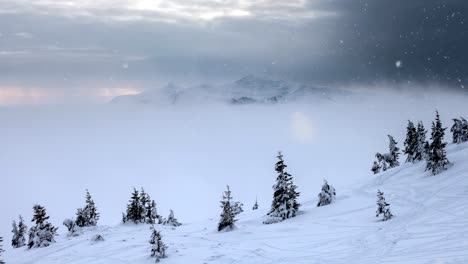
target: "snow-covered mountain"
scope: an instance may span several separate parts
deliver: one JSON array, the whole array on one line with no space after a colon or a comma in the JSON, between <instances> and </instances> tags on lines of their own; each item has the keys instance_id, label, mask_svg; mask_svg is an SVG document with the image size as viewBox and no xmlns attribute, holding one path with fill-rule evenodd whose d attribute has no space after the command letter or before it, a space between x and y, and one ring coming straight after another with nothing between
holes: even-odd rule
<instances>
[{"instance_id":1,"label":"snow-covered mountain","mask_svg":"<svg viewBox=\"0 0 468 264\"><path fill-rule=\"evenodd\" d=\"M373 264L378 263L468 263L468 208L465 203L468 198L468 143L457 145L451 143L448 147L448 157L453 164L448 170L436 176L425 171L425 163L405 164L364 180L346 188L337 190L337 199L331 205L316 207L317 200L309 186L301 186L303 195L301 211L297 217L276 224L264 225L262 220L268 209L264 207L256 211L250 210L250 205L245 206L245 212L239 215L236 231L216 233L217 219L194 222L189 219L182 219L183 225L177 228L160 225L155 227L162 232L164 242L169 246L167 258L160 263L347 263ZM60 264L65 263L82 264L121 263L144 264L155 262L150 257L150 246L148 242L150 234L150 226L143 224L127 224L112 226L99 226L88 229L79 237L67 237L61 233L56 243L47 248L27 250L23 248L7 250L4 256L7 263L24 264ZM377 189L382 189L395 217L384 223L375 217ZM105 241L93 242L91 238L97 234L103 235Z\"/></svg>"},{"instance_id":2,"label":"snow-covered mountain","mask_svg":"<svg viewBox=\"0 0 468 264\"><path fill-rule=\"evenodd\" d=\"M282 103L291 101L306 100L329 100L336 96L343 96L349 94L341 90L315 86L311 85L280 80L272 80L252 75L248 75L232 83L217 85L211 85L205 84L188 87L183 87L170 83L159 89L148 91L135 95L127 95L114 98L111 102L118 104L137 104L141 103L145 104L166 105L181 103L203 103L208 101L223 102L234 104L247 104L260 103L265 104Z\"/></svg>"}]
</instances>

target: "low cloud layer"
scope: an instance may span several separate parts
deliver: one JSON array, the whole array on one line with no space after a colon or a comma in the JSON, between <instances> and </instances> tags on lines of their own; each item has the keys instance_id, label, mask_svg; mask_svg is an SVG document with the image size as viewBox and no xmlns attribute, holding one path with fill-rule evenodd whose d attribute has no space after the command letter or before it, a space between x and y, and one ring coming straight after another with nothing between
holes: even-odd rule
<instances>
[{"instance_id":1,"label":"low cloud layer","mask_svg":"<svg viewBox=\"0 0 468 264\"><path fill-rule=\"evenodd\" d=\"M346 83L405 83L409 82L446 84L459 89L466 85L468 53L464 47L468 41L468 3L457 0L370 1L358 0L345 1L331 0L310 1L300 0L283 3L276 1L190 1L172 0L166 1L92 0L72 1L50 0L4 0L0 5L0 87L38 87L42 89L88 89L91 95L98 89L130 87L137 89L150 88L171 80L231 80L246 74L253 74L325 84Z\"/></svg>"}]
</instances>

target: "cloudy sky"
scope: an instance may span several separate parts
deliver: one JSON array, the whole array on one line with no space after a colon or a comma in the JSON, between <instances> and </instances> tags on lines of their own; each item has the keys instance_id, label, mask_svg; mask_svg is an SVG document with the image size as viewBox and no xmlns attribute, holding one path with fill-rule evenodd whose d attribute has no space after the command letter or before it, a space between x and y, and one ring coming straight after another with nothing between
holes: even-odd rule
<instances>
[{"instance_id":1,"label":"cloudy sky","mask_svg":"<svg viewBox=\"0 0 468 264\"><path fill-rule=\"evenodd\" d=\"M171 80L180 82L199 81L221 82L234 80L248 73L319 84L388 83L439 83L460 89L468 84L468 2L464 0L294 0L283 1L263 0L23 0L0 0L0 104L21 100L33 101L54 98L58 100L74 98L106 98L121 94L133 93L158 86Z\"/></svg>"}]
</instances>

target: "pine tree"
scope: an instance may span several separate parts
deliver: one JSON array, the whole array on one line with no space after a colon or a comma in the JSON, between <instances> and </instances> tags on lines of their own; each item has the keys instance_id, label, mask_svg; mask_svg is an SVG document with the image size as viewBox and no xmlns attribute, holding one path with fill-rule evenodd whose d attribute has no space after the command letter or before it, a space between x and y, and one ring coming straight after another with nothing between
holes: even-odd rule
<instances>
[{"instance_id":1,"label":"pine tree","mask_svg":"<svg viewBox=\"0 0 468 264\"><path fill-rule=\"evenodd\" d=\"M4 238L0 237L0 258L3 252L4 252L2 242L3 244L3 239ZM5 264L5 263L1 258L0 260L0 264Z\"/></svg>"},{"instance_id":2,"label":"pine tree","mask_svg":"<svg viewBox=\"0 0 468 264\"><path fill-rule=\"evenodd\" d=\"M452 126L450 131L452 132L452 142L458 144L463 142L463 138L462 121L458 119L454 118L453 120L454 122L453 126Z\"/></svg>"},{"instance_id":3,"label":"pine tree","mask_svg":"<svg viewBox=\"0 0 468 264\"><path fill-rule=\"evenodd\" d=\"M388 135L389 141L389 154L385 157L387 157L387 161L389 165L389 168L393 168L400 165L398 160L399 158L399 148L397 147L397 143L391 135Z\"/></svg>"},{"instance_id":4,"label":"pine tree","mask_svg":"<svg viewBox=\"0 0 468 264\"><path fill-rule=\"evenodd\" d=\"M94 201L91 196L88 190L86 190L86 205L83 211L85 211L84 212L86 216L86 226L96 226L100 216L101 215L97 212L97 208Z\"/></svg>"},{"instance_id":5,"label":"pine tree","mask_svg":"<svg viewBox=\"0 0 468 264\"><path fill-rule=\"evenodd\" d=\"M461 118L461 135L461 141L463 142L467 142L468 140L468 121L462 117Z\"/></svg>"},{"instance_id":6,"label":"pine tree","mask_svg":"<svg viewBox=\"0 0 468 264\"><path fill-rule=\"evenodd\" d=\"M426 170L430 170L435 175L440 173L447 168L450 163L446 156L445 148L447 144L446 142L443 142L444 132L446 128L443 128L440 119L439 114L436 110L436 118L432 125L431 139L432 141L430 145L429 153L427 161Z\"/></svg>"},{"instance_id":7,"label":"pine tree","mask_svg":"<svg viewBox=\"0 0 468 264\"><path fill-rule=\"evenodd\" d=\"M233 212L232 199L231 192L229 186L227 186L227 190L224 192L223 196L223 200L221 201L221 205L222 211L220 220L218 226L218 231L229 230L231 230L235 228L235 222L237 221L235 218L236 215L234 211Z\"/></svg>"},{"instance_id":8,"label":"pine tree","mask_svg":"<svg viewBox=\"0 0 468 264\"><path fill-rule=\"evenodd\" d=\"M255 203L252 208L252 210L257 210L259 207L257 200L257 199L256 197Z\"/></svg>"},{"instance_id":9,"label":"pine tree","mask_svg":"<svg viewBox=\"0 0 468 264\"><path fill-rule=\"evenodd\" d=\"M140 196L138 191L134 188L130 201L130 203L127 207L127 212L126 219L127 221L131 221L135 223L139 223L142 222L142 209L140 201Z\"/></svg>"},{"instance_id":10,"label":"pine tree","mask_svg":"<svg viewBox=\"0 0 468 264\"><path fill-rule=\"evenodd\" d=\"M426 135L427 131L426 131L422 122L423 121L419 121L418 123L416 135L417 135L417 148L415 149L414 158L415 161L419 161L427 159L428 149L428 143L426 139Z\"/></svg>"},{"instance_id":11,"label":"pine tree","mask_svg":"<svg viewBox=\"0 0 468 264\"><path fill-rule=\"evenodd\" d=\"M410 162L414 163L415 161L415 156L417 152L418 144L418 139L417 130L412 121L408 121L407 131L406 138L404 144L405 148L403 152L403 153L407 155L406 162Z\"/></svg>"},{"instance_id":12,"label":"pine tree","mask_svg":"<svg viewBox=\"0 0 468 264\"><path fill-rule=\"evenodd\" d=\"M86 226L88 221L87 214L82 208L78 208L77 211L76 215L77 217L75 221L75 224L79 227L84 227Z\"/></svg>"},{"instance_id":13,"label":"pine tree","mask_svg":"<svg viewBox=\"0 0 468 264\"><path fill-rule=\"evenodd\" d=\"M13 226L12 233L13 233L12 240L12 244L13 248L18 248L22 247L26 245L26 240L25 236L27 232L27 228L21 215L20 214L18 224L17 226L15 221L13 221L12 228Z\"/></svg>"},{"instance_id":14,"label":"pine tree","mask_svg":"<svg viewBox=\"0 0 468 264\"><path fill-rule=\"evenodd\" d=\"M141 188L140 195L140 201L141 221L146 223L150 221L150 220L148 217L148 212L147 208L151 200L150 199L149 195L145 192L143 188Z\"/></svg>"},{"instance_id":15,"label":"pine tree","mask_svg":"<svg viewBox=\"0 0 468 264\"><path fill-rule=\"evenodd\" d=\"M324 180L324 185L323 183L322 189L318 196L319 200L317 206L318 207L330 204L335 199L336 193L335 189L330 185L328 184L326 180Z\"/></svg>"},{"instance_id":16,"label":"pine tree","mask_svg":"<svg viewBox=\"0 0 468 264\"><path fill-rule=\"evenodd\" d=\"M454 123L454 124L451 129L451 131L453 134L453 143L459 144L468 141L468 122L464 118L460 117L460 119L453 119Z\"/></svg>"},{"instance_id":17,"label":"pine tree","mask_svg":"<svg viewBox=\"0 0 468 264\"><path fill-rule=\"evenodd\" d=\"M55 242L54 238L58 229L48 222L49 216L46 215L46 211L44 207L39 205L34 205L33 209L34 211L34 215L31 222L35 222L35 226L31 227L29 231L29 235L28 248L37 247L46 247Z\"/></svg>"},{"instance_id":18,"label":"pine tree","mask_svg":"<svg viewBox=\"0 0 468 264\"><path fill-rule=\"evenodd\" d=\"M270 211L268 213L269 219L263 222L266 224L274 223L293 217L295 217L300 205L297 200L300 193L296 191L297 186L293 184L293 179L291 175L285 171L286 166L284 163L283 156L281 152L279 152L277 157L278 161L276 164L275 169L278 174L276 181L276 183L273 187L274 192L273 199Z\"/></svg>"},{"instance_id":19,"label":"pine tree","mask_svg":"<svg viewBox=\"0 0 468 264\"><path fill-rule=\"evenodd\" d=\"M147 223L152 224L161 224L162 222L161 216L158 214L156 204L154 200L152 200L148 205L146 209L147 213ZM149 195L148 198L149 200Z\"/></svg>"},{"instance_id":20,"label":"pine tree","mask_svg":"<svg viewBox=\"0 0 468 264\"><path fill-rule=\"evenodd\" d=\"M170 210L170 213L168 217L163 223L164 225L168 225L176 227L181 225L175 217L173 211L174 210Z\"/></svg>"},{"instance_id":21,"label":"pine tree","mask_svg":"<svg viewBox=\"0 0 468 264\"><path fill-rule=\"evenodd\" d=\"M155 258L156 262L157 262L161 261L159 260L166 257L166 253L167 246L163 243L161 234L152 225L152 232L149 243L151 244L151 257Z\"/></svg>"},{"instance_id":22,"label":"pine tree","mask_svg":"<svg viewBox=\"0 0 468 264\"><path fill-rule=\"evenodd\" d=\"M380 173L381 167L378 161L374 161L371 170L374 173L372 174L376 174Z\"/></svg>"},{"instance_id":23,"label":"pine tree","mask_svg":"<svg viewBox=\"0 0 468 264\"><path fill-rule=\"evenodd\" d=\"M377 202L378 208L376 212L376 217L377 217L382 214L383 214L383 218L382 221L386 221L392 218L393 216L389 208L390 203L389 205L385 200L385 199L383 195L385 194L379 190L378 189L377 198Z\"/></svg>"}]
</instances>

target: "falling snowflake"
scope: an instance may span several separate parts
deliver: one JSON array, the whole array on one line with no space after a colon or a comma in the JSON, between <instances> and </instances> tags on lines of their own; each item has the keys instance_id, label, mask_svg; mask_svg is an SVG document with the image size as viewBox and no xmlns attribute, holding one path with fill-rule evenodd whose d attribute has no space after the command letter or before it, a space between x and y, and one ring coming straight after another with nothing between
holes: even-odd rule
<instances>
[{"instance_id":1,"label":"falling snowflake","mask_svg":"<svg viewBox=\"0 0 468 264\"><path fill-rule=\"evenodd\" d=\"M399 68L403 67L403 65L402 61L399 60L395 62L395 66L398 68Z\"/></svg>"}]
</instances>

